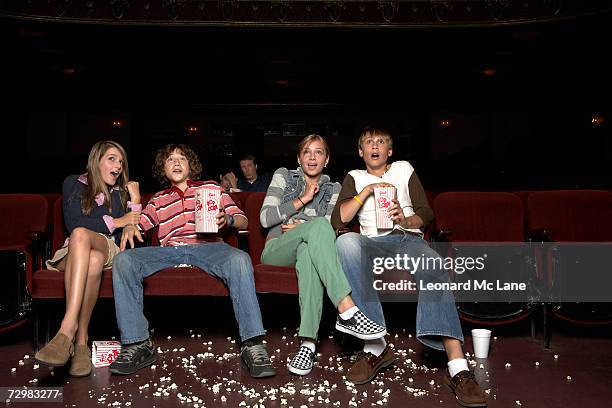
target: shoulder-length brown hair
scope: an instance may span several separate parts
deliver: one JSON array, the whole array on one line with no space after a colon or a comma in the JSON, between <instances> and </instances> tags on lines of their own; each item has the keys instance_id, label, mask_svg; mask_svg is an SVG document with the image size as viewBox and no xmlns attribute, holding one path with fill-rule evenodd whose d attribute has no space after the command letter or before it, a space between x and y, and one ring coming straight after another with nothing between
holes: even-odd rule
<instances>
[{"instance_id":1,"label":"shoulder-length brown hair","mask_svg":"<svg viewBox=\"0 0 612 408\"><path fill-rule=\"evenodd\" d=\"M180 151L188 160L190 173L189 178L194 181L199 179L202 171L202 166L197 155L193 149L187 145L183 144L168 144L158 150L152 169L153 176L159 183L162 187L166 188L170 186L170 183L165 174L165 163L168 157L176 150Z\"/></svg>"},{"instance_id":2,"label":"shoulder-length brown hair","mask_svg":"<svg viewBox=\"0 0 612 408\"><path fill-rule=\"evenodd\" d=\"M99 165L102 158L110 148L116 148L122 156L122 170L115 185L119 187L121 206L125 209L127 202L127 193L124 188L129 179L128 165L128 161L126 153L124 149L119 143L108 140L97 142L91 149L89 155L87 165L87 187L85 192L81 198L81 208L83 213L87 215L91 213L92 209L94 208L95 198L99 193L103 193L105 198L104 203L110 211L112 208L112 200L109 188L104 181L100 172Z\"/></svg>"}]
</instances>

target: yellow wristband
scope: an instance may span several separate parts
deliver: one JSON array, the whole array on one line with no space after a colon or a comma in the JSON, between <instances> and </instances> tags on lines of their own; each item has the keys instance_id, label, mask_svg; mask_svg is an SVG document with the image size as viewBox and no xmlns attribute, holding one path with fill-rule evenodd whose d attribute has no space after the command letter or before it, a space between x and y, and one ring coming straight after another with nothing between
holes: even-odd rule
<instances>
[{"instance_id":1,"label":"yellow wristband","mask_svg":"<svg viewBox=\"0 0 612 408\"><path fill-rule=\"evenodd\" d=\"M356 195L353 198L362 206L363 206L363 202L362 201L359 197L360 196Z\"/></svg>"}]
</instances>

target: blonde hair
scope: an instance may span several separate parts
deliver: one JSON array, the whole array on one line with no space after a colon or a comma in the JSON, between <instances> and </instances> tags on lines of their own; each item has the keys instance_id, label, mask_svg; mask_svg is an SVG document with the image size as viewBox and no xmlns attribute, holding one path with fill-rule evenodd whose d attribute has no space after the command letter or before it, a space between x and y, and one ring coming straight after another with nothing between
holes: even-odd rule
<instances>
[{"instance_id":1,"label":"blonde hair","mask_svg":"<svg viewBox=\"0 0 612 408\"><path fill-rule=\"evenodd\" d=\"M298 146L297 154L299 158L299 156L304 148L312 142L315 141L319 141L323 144L326 155L328 158L330 155L330 151L329 146L325 139L321 136L317 134L310 134L302 139L299 143Z\"/></svg>"},{"instance_id":2,"label":"blonde hair","mask_svg":"<svg viewBox=\"0 0 612 408\"><path fill-rule=\"evenodd\" d=\"M358 141L358 148L362 150L362 144L365 139L369 137L380 136L386 141L390 148L394 147L393 146L393 142L392 138L390 134L387 130L370 126L366 126L363 130Z\"/></svg>"},{"instance_id":3,"label":"blonde hair","mask_svg":"<svg viewBox=\"0 0 612 408\"><path fill-rule=\"evenodd\" d=\"M105 198L104 203L110 211L112 209L111 196L110 191L103 179L100 173L99 164L103 157L109 149L114 147L119 151L123 158L122 169L116 184L120 189L121 204L125 210L127 199L127 193L123 188L129 179L127 155L123 147L119 143L112 141L107 140L97 142L91 149L89 155L87 165L87 188L81 199L81 207L84 214L89 215L94 207L95 198L99 193L103 193Z\"/></svg>"}]
</instances>

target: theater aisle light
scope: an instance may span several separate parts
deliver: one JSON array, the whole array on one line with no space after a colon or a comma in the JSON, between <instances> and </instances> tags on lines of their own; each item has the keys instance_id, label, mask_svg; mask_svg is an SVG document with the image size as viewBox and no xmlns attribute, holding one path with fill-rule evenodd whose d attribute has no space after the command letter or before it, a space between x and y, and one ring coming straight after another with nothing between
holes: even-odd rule
<instances>
[{"instance_id":1,"label":"theater aisle light","mask_svg":"<svg viewBox=\"0 0 612 408\"><path fill-rule=\"evenodd\" d=\"M605 118L601 115L596 113L592 115L592 117L591 122L593 127L598 127L602 125L605 121Z\"/></svg>"},{"instance_id":2,"label":"theater aisle light","mask_svg":"<svg viewBox=\"0 0 612 408\"><path fill-rule=\"evenodd\" d=\"M495 68L486 68L482 71L485 76L492 77L496 75L497 71Z\"/></svg>"}]
</instances>

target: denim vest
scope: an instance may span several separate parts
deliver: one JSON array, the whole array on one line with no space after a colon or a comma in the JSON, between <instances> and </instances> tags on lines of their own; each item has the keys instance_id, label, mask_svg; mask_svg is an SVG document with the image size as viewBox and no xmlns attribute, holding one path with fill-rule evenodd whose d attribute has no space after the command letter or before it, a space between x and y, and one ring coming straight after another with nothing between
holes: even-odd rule
<instances>
[{"instance_id":1,"label":"denim vest","mask_svg":"<svg viewBox=\"0 0 612 408\"><path fill-rule=\"evenodd\" d=\"M322 174L319 180L319 191L314 197L312 201L308 203L302 210L290 218L306 219L310 217L303 214L304 210L314 209L317 217L326 215L330 200L331 200L335 183L331 182L328 175ZM291 201L302 195L305 190L306 183L303 170L300 166L297 170L289 170L282 199L282 204Z\"/></svg>"}]
</instances>

